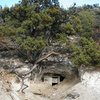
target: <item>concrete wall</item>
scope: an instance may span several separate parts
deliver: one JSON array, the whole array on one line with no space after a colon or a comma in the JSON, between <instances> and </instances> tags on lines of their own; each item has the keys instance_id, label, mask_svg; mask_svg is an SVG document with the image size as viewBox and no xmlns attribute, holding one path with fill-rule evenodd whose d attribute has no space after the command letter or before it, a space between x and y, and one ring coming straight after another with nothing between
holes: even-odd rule
<instances>
[{"instance_id":1,"label":"concrete wall","mask_svg":"<svg viewBox=\"0 0 100 100\"><path fill-rule=\"evenodd\" d=\"M55 76L49 75L45 75L44 78L44 82L49 84L52 85L52 83L60 83L60 76Z\"/></svg>"}]
</instances>

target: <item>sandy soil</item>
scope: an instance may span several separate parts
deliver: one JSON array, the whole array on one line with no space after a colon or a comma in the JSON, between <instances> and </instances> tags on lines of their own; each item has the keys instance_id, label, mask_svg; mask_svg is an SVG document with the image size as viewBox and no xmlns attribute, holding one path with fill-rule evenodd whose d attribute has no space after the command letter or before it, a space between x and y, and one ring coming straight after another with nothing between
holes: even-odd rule
<instances>
[{"instance_id":1,"label":"sandy soil","mask_svg":"<svg viewBox=\"0 0 100 100\"><path fill-rule=\"evenodd\" d=\"M58 85L53 86L53 87L45 83L41 82L34 82L27 79L25 81L25 85L26 83L29 87L23 91L26 93L24 94L20 92L17 92L17 90L19 90L21 86L21 83L16 76L17 75L12 74L8 74L4 71L0 70L0 100L100 100L100 71L98 70L90 72L85 72L81 77L81 82L76 78L73 77L73 78L69 80L65 80Z\"/></svg>"},{"instance_id":2,"label":"sandy soil","mask_svg":"<svg viewBox=\"0 0 100 100\"><path fill-rule=\"evenodd\" d=\"M19 92L17 92L20 88L21 87L21 83L16 76L17 75L12 74L8 74L5 72L1 71L0 80L1 84L0 82L1 89L0 87L0 93L3 94L0 98L1 100L5 100L4 99L4 97L8 97L9 95L9 98L13 98L13 100L59 100L64 94L64 92L70 88L78 82L77 78L75 78L77 79L73 78L69 80L65 80L59 84L54 86L52 86L43 82L37 82L31 81L27 79L25 81L25 85L26 83L29 87L28 88L24 90L25 94L23 94ZM6 94L7 92L7 96ZM2 97L3 99L1 99ZM6 98L5 99L6 100Z\"/></svg>"}]
</instances>

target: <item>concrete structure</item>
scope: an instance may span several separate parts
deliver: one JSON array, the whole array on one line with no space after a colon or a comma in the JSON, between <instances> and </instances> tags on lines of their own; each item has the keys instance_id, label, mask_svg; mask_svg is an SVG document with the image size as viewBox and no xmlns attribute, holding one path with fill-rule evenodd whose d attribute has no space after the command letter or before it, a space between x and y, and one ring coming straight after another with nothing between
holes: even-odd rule
<instances>
[{"instance_id":1,"label":"concrete structure","mask_svg":"<svg viewBox=\"0 0 100 100\"><path fill-rule=\"evenodd\" d=\"M60 83L62 80L62 76L54 74L47 74L43 75L43 79L42 77L43 82L47 83L51 85L55 85ZM63 77L63 79L64 79L64 78Z\"/></svg>"}]
</instances>

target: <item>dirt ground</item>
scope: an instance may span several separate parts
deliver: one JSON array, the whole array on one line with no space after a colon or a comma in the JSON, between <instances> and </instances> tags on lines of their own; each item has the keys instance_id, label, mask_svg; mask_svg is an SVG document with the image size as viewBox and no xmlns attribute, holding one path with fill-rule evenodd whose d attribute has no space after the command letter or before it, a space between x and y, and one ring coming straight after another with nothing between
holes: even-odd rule
<instances>
[{"instance_id":1,"label":"dirt ground","mask_svg":"<svg viewBox=\"0 0 100 100\"><path fill-rule=\"evenodd\" d=\"M4 92L8 94L9 97L9 93L10 95L10 97L15 99L12 100L62 100L61 98L65 95L66 91L76 84L77 82L78 84L78 80L77 78L73 78L69 80L66 79L61 82L60 84L52 86L46 83L42 82L37 82L31 81L27 79L25 81L25 85L26 83L29 87L28 88L24 90L25 94L23 94L19 92L16 92L20 89L21 85L21 81L15 76L17 75L12 74L8 74L4 71L5 72L1 71L0 76L0 80L1 84L0 84L2 89L0 89L1 91L0 90L1 95L5 90L7 92ZM5 96L7 94L3 94L6 98L7 96ZM3 99L0 100L7 100L2 97ZM14 97L18 96L17 99ZM12 97L11 94L14 94Z\"/></svg>"},{"instance_id":2,"label":"dirt ground","mask_svg":"<svg viewBox=\"0 0 100 100\"><path fill-rule=\"evenodd\" d=\"M75 77L71 78L73 79L67 80L68 79L63 80L60 84L53 86L50 85L43 82L37 82L31 81L27 79L25 80L25 84L29 85L28 86L28 88L24 90L25 93L18 92L21 86L21 81L13 74L9 74L4 71L0 70L0 100L100 100L100 70L90 71L92 72L86 72L81 76L81 80L79 82L79 79Z\"/></svg>"}]
</instances>

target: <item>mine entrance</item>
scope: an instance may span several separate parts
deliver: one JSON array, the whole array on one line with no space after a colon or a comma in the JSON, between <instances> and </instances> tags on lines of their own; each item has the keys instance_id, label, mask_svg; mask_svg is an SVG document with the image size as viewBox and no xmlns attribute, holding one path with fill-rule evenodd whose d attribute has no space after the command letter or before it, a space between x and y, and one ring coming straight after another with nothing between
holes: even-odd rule
<instances>
[{"instance_id":1,"label":"mine entrance","mask_svg":"<svg viewBox=\"0 0 100 100\"><path fill-rule=\"evenodd\" d=\"M57 74L53 74L47 73L43 75L42 81L49 84L53 86L58 84L63 81L65 77L62 77L64 76Z\"/></svg>"}]
</instances>

